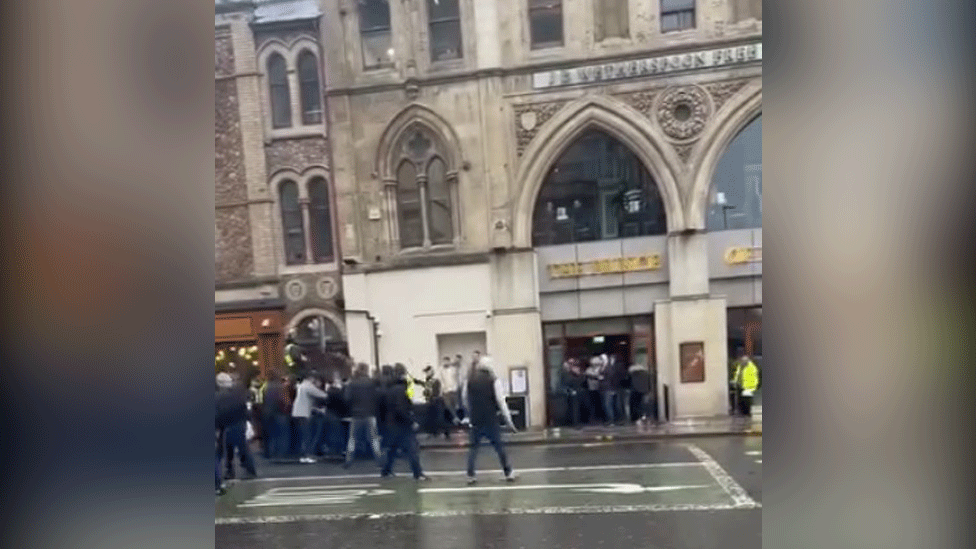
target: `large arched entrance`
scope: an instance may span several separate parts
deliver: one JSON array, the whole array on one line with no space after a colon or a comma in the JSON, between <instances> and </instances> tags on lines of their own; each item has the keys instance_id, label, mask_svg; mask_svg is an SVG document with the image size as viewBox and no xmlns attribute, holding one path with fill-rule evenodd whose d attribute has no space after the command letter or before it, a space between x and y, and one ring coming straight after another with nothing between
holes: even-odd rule
<instances>
[{"instance_id":1,"label":"large arched entrance","mask_svg":"<svg viewBox=\"0 0 976 549\"><path fill-rule=\"evenodd\" d=\"M546 173L534 205L532 220L532 244L543 266L540 279L549 417L550 425L577 425L602 422L626 423L644 416L646 402L640 394L654 395L656 372L654 349L653 301L667 296L667 274L661 268L666 249L667 219L665 204L653 175L633 150L604 130L592 128L581 133L558 156ZM608 362L599 373L608 380L608 384L590 386L585 375L594 358L605 356ZM628 391L629 367L637 364L643 369L642 392ZM656 404L646 407L649 417L655 416Z\"/></svg>"}]
</instances>

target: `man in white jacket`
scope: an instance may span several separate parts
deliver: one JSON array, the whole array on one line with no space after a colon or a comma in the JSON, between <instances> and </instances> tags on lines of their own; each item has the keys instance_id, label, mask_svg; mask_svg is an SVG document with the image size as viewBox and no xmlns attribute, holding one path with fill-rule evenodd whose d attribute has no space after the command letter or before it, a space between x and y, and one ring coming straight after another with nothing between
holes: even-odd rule
<instances>
[{"instance_id":1,"label":"man in white jacket","mask_svg":"<svg viewBox=\"0 0 976 549\"><path fill-rule=\"evenodd\" d=\"M292 409L292 417L296 419L301 442L299 446L301 454L299 461L303 463L317 463L313 453L316 435L313 431L313 425L310 419L313 407L315 407L315 399L326 400L328 395L316 386L312 375L307 375L299 384L296 389L296 395Z\"/></svg>"}]
</instances>

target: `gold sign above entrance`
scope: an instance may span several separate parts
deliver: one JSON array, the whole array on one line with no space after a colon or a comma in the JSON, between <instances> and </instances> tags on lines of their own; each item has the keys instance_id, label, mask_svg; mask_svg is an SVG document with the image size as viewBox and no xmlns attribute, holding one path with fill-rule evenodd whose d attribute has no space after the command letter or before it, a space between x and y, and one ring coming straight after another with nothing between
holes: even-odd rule
<instances>
[{"instance_id":1,"label":"gold sign above entrance","mask_svg":"<svg viewBox=\"0 0 976 549\"><path fill-rule=\"evenodd\" d=\"M740 265L750 263L762 263L762 247L740 247L738 248L732 248L727 251L725 255L725 261L730 265Z\"/></svg>"},{"instance_id":2,"label":"gold sign above entrance","mask_svg":"<svg viewBox=\"0 0 976 549\"><path fill-rule=\"evenodd\" d=\"M618 274L630 272L651 271L661 268L661 255L654 255L623 258L607 259L576 263L553 264L548 266L550 278L556 279L561 278L570 278L595 275L610 274Z\"/></svg>"}]
</instances>

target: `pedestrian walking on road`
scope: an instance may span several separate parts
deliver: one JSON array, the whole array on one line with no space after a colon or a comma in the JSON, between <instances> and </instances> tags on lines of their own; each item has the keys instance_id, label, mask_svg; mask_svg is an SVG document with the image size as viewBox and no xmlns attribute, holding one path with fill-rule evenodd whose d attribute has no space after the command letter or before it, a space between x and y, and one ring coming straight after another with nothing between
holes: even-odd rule
<instances>
[{"instance_id":1,"label":"pedestrian walking on road","mask_svg":"<svg viewBox=\"0 0 976 549\"><path fill-rule=\"evenodd\" d=\"M390 440L385 463L381 472L382 478L393 476L392 468L398 452L402 450L410 464L413 475L416 480L430 480L423 472L419 459L419 450L415 432L418 426L414 418L412 401L408 396L408 374L406 368L401 364L397 364L394 373L394 381L388 388L384 396Z\"/></svg>"},{"instance_id":2,"label":"pedestrian walking on road","mask_svg":"<svg viewBox=\"0 0 976 549\"><path fill-rule=\"evenodd\" d=\"M292 408L292 417L296 419L300 440L299 451L301 456L299 462L308 464L317 463L314 454L314 447L317 437L315 426L311 420L312 408L316 406L316 401L326 401L328 396L325 392L317 387L313 376L309 375L300 381L296 390L296 394Z\"/></svg>"},{"instance_id":3,"label":"pedestrian walking on road","mask_svg":"<svg viewBox=\"0 0 976 549\"><path fill-rule=\"evenodd\" d=\"M475 468L478 450L482 439L487 439L493 446L497 454L507 481L514 481L516 477L510 464L502 440L499 413L511 431L517 431L512 420L511 413L505 400L501 379L495 374L492 359L483 355L472 372L464 389L464 400L470 415L470 442L467 468L468 484L476 483Z\"/></svg>"},{"instance_id":4,"label":"pedestrian walking on road","mask_svg":"<svg viewBox=\"0 0 976 549\"><path fill-rule=\"evenodd\" d=\"M216 395L216 417L215 426L223 435L224 447L226 451L225 461L226 478L235 478L233 463L234 453L238 454L241 463L250 479L257 476L253 458L247 441L248 401L248 390L237 382L227 373L221 373L216 376L216 381L219 389Z\"/></svg>"},{"instance_id":5,"label":"pedestrian walking on road","mask_svg":"<svg viewBox=\"0 0 976 549\"><path fill-rule=\"evenodd\" d=\"M378 394L376 381L369 377L369 365L361 363L356 366L353 379L345 388L345 398L348 403L351 420L345 460L345 467L349 467L354 459L356 447L357 438L362 432L366 433L373 452L373 458L379 463L382 459L376 414Z\"/></svg>"}]
</instances>

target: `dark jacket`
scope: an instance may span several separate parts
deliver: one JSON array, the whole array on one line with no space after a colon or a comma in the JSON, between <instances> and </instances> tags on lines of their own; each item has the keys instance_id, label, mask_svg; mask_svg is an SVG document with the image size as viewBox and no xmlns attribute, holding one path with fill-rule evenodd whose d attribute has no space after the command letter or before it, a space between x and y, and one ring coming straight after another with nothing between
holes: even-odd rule
<instances>
[{"instance_id":1,"label":"dark jacket","mask_svg":"<svg viewBox=\"0 0 976 549\"><path fill-rule=\"evenodd\" d=\"M650 372L644 368L632 368L629 372L631 382L631 386L634 391L643 394L649 393L651 390L651 379Z\"/></svg>"},{"instance_id":2,"label":"dark jacket","mask_svg":"<svg viewBox=\"0 0 976 549\"><path fill-rule=\"evenodd\" d=\"M287 389L283 382L276 380L269 381L265 389L264 399L262 408L264 415L269 417L277 414L290 415L291 406Z\"/></svg>"},{"instance_id":3,"label":"dark jacket","mask_svg":"<svg viewBox=\"0 0 976 549\"><path fill-rule=\"evenodd\" d=\"M346 386L345 393L345 398L348 403L350 416L359 419L371 417L375 417L377 409L377 388L374 380L367 377L363 377L355 379Z\"/></svg>"},{"instance_id":4,"label":"dark jacket","mask_svg":"<svg viewBox=\"0 0 976 549\"><path fill-rule=\"evenodd\" d=\"M339 418L349 417L350 410L348 401L346 397L346 392L342 389L334 385L325 390L328 396L325 402L325 407L330 413Z\"/></svg>"},{"instance_id":5,"label":"dark jacket","mask_svg":"<svg viewBox=\"0 0 976 549\"><path fill-rule=\"evenodd\" d=\"M499 426L499 409L495 392L495 379L490 373L483 370L476 370L468 380L467 395L470 412L470 420L472 425L478 427Z\"/></svg>"},{"instance_id":6,"label":"dark jacket","mask_svg":"<svg viewBox=\"0 0 976 549\"><path fill-rule=\"evenodd\" d=\"M247 402L248 400L248 391L239 385L236 385L230 388L220 390L216 395L216 416L215 427L218 429L223 429L241 422L245 422L248 418Z\"/></svg>"},{"instance_id":7,"label":"dark jacket","mask_svg":"<svg viewBox=\"0 0 976 549\"><path fill-rule=\"evenodd\" d=\"M407 385L405 380L398 380L391 384L388 388L385 395L385 406L387 414L386 419L389 425L398 427L411 428L415 422L413 411L413 405L407 395Z\"/></svg>"}]
</instances>

